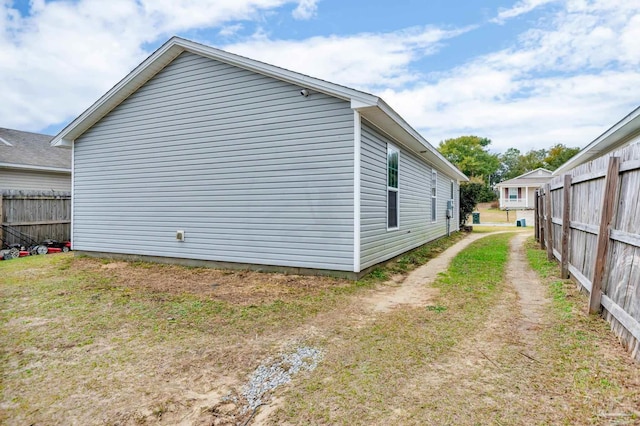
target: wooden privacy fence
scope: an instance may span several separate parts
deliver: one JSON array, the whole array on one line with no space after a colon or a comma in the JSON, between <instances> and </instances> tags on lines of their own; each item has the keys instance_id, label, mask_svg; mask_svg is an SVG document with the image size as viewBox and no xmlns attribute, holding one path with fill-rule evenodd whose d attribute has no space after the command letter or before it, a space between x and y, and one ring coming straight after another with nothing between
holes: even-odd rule
<instances>
[{"instance_id":1,"label":"wooden privacy fence","mask_svg":"<svg viewBox=\"0 0 640 426\"><path fill-rule=\"evenodd\" d=\"M543 249L547 250L549 260L555 258L560 261L563 278L572 277L590 295L588 309L591 314L601 311L622 343L636 360L640 361L640 152L640 144L635 144L580 166L563 176L559 176L537 191L535 207L535 234Z\"/></svg>"},{"instance_id":2,"label":"wooden privacy fence","mask_svg":"<svg viewBox=\"0 0 640 426\"><path fill-rule=\"evenodd\" d=\"M69 240L70 236L71 212L71 196L70 192L44 191L30 191L0 190L0 223L4 226L0 227L0 239L8 244L27 244L24 237L20 238L20 233L27 235L39 242L48 239L63 241Z\"/></svg>"}]
</instances>

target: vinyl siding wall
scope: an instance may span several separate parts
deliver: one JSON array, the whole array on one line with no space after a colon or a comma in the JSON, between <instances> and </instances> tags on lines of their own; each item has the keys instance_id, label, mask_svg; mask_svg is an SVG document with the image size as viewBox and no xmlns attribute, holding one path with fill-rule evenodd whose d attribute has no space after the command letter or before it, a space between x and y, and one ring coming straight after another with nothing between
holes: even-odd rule
<instances>
[{"instance_id":1,"label":"vinyl siding wall","mask_svg":"<svg viewBox=\"0 0 640 426\"><path fill-rule=\"evenodd\" d=\"M450 179L438 170L437 219L435 223L431 223L431 167L412 153L406 150L378 131L364 119L362 123L361 186L361 268L363 269L391 258L434 239L446 235L446 212L447 202L450 198ZM387 143L391 143L400 149L399 176L399 196L400 202L399 229L387 231L387 174ZM451 219L451 231L458 229L456 219ZM457 194L457 183L453 185Z\"/></svg>"},{"instance_id":2,"label":"vinyl siding wall","mask_svg":"<svg viewBox=\"0 0 640 426\"><path fill-rule=\"evenodd\" d=\"M62 173L39 171L0 169L0 188L4 189L23 190L50 190L66 192L71 191L71 173Z\"/></svg>"},{"instance_id":3,"label":"vinyl siding wall","mask_svg":"<svg viewBox=\"0 0 640 426\"><path fill-rule=\"evenodd\" d=\"M353 113L348 102L315 92L306 98L299 95L300 87L190 53L184 53L78 139L75 144L74 249L80 250L349 271L353 270ZM185 242L176 241L176 230L185 230Z\"/></svg>"}]
</instances>

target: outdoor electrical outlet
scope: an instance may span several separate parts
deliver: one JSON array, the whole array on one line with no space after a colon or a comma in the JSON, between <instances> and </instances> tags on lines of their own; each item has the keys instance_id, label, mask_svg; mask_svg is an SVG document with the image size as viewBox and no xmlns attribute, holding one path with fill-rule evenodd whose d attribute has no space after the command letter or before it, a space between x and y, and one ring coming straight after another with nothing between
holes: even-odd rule
<instances>
[{"instance_id":1,"label":"outdoor electrical outlet","mask_svg":"<svg viewBox=\"0 0 640 426\"><path fill-rule=\"evenodd\" d=\"M185 239L185 235L184 230L177 230L176 233L176 240L180 241L184 241Z\"/></svg>"}]
</instances>

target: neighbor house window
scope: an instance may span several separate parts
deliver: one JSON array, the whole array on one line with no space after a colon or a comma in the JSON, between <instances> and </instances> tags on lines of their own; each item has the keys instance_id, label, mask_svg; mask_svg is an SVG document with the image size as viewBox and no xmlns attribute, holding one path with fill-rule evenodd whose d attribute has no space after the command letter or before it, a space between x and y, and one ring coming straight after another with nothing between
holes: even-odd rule
<instances>
[{"instance_id":1,"label":"neighbor house window","mask_svg":"<svg viewBox=\"0 0 640 426\"><path fill-rule=\"evenodd\" d=\"M399 150L392 145L388 145L387 154L387 230L398 229L399 225Z\"/></svg>"},{"instance_id":2,"label":"neighbor house window","mask_svg":"<svg viewBox=\"0 0 640 426\"><path fill-rule=\"evenodd\" d=\"M518 199L518 188L509 188L509 200L513 200L514 201Z\"/></svg>"},{"instance_id":3,"label":"neighbor house window","mask_svg":"<svg viewBox=\"0 0 640 426\"><path fill-rule=\"evenodd\" d=\"M437 220L437 216L436 211L437 213L437 172L432 170L431 187L431 221L434 222Z\"/></svg>"}]
</instances>

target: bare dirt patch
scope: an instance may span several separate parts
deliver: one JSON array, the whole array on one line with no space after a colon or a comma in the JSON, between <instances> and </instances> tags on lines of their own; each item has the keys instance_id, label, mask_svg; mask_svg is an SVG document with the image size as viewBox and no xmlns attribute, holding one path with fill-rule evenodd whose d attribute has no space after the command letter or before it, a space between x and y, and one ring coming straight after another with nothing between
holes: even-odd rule
<instances>
[{"instance_id":1,"label":"bare dirt patch","mask_svg":"<svg viewBox=\"0 0 640 426\"><path fill-rule=\"evenodd\" d=\"M134 263L115 261L106 263L102 260L87 258L76 258L72 264L72 269L90 271L110 280L111 285L149 291L153 293L182 294L191 294L201 296L210 300L217 300L239 305L256 305L281 300L285 301L307 295L319 294L326 289L349 285L349 280L329 277L293 275L274 273L263 273L251 271L235 271L204 268L186 268L179 266L138 262Z\"/></svg>"},{"instance_id":2,"label":"bare dirt patch","mask_svg":"<svg viewBox=\"0 0 640 426\"><path fill-rule=\"evenodd\" d=\"M537 337L536 332L545 326L544 321L545 308L550 302L545 286L542 285L538 276L529 266L525 255L524 246L524 242L531 234L518 234L512 239L511 244L510 261L507 266L506 277L509 284L517 291L518 297L518 304L520 309L521 317L519 323L518 330L526 342L530 342Z\"/></svg>"}]
</instances>

